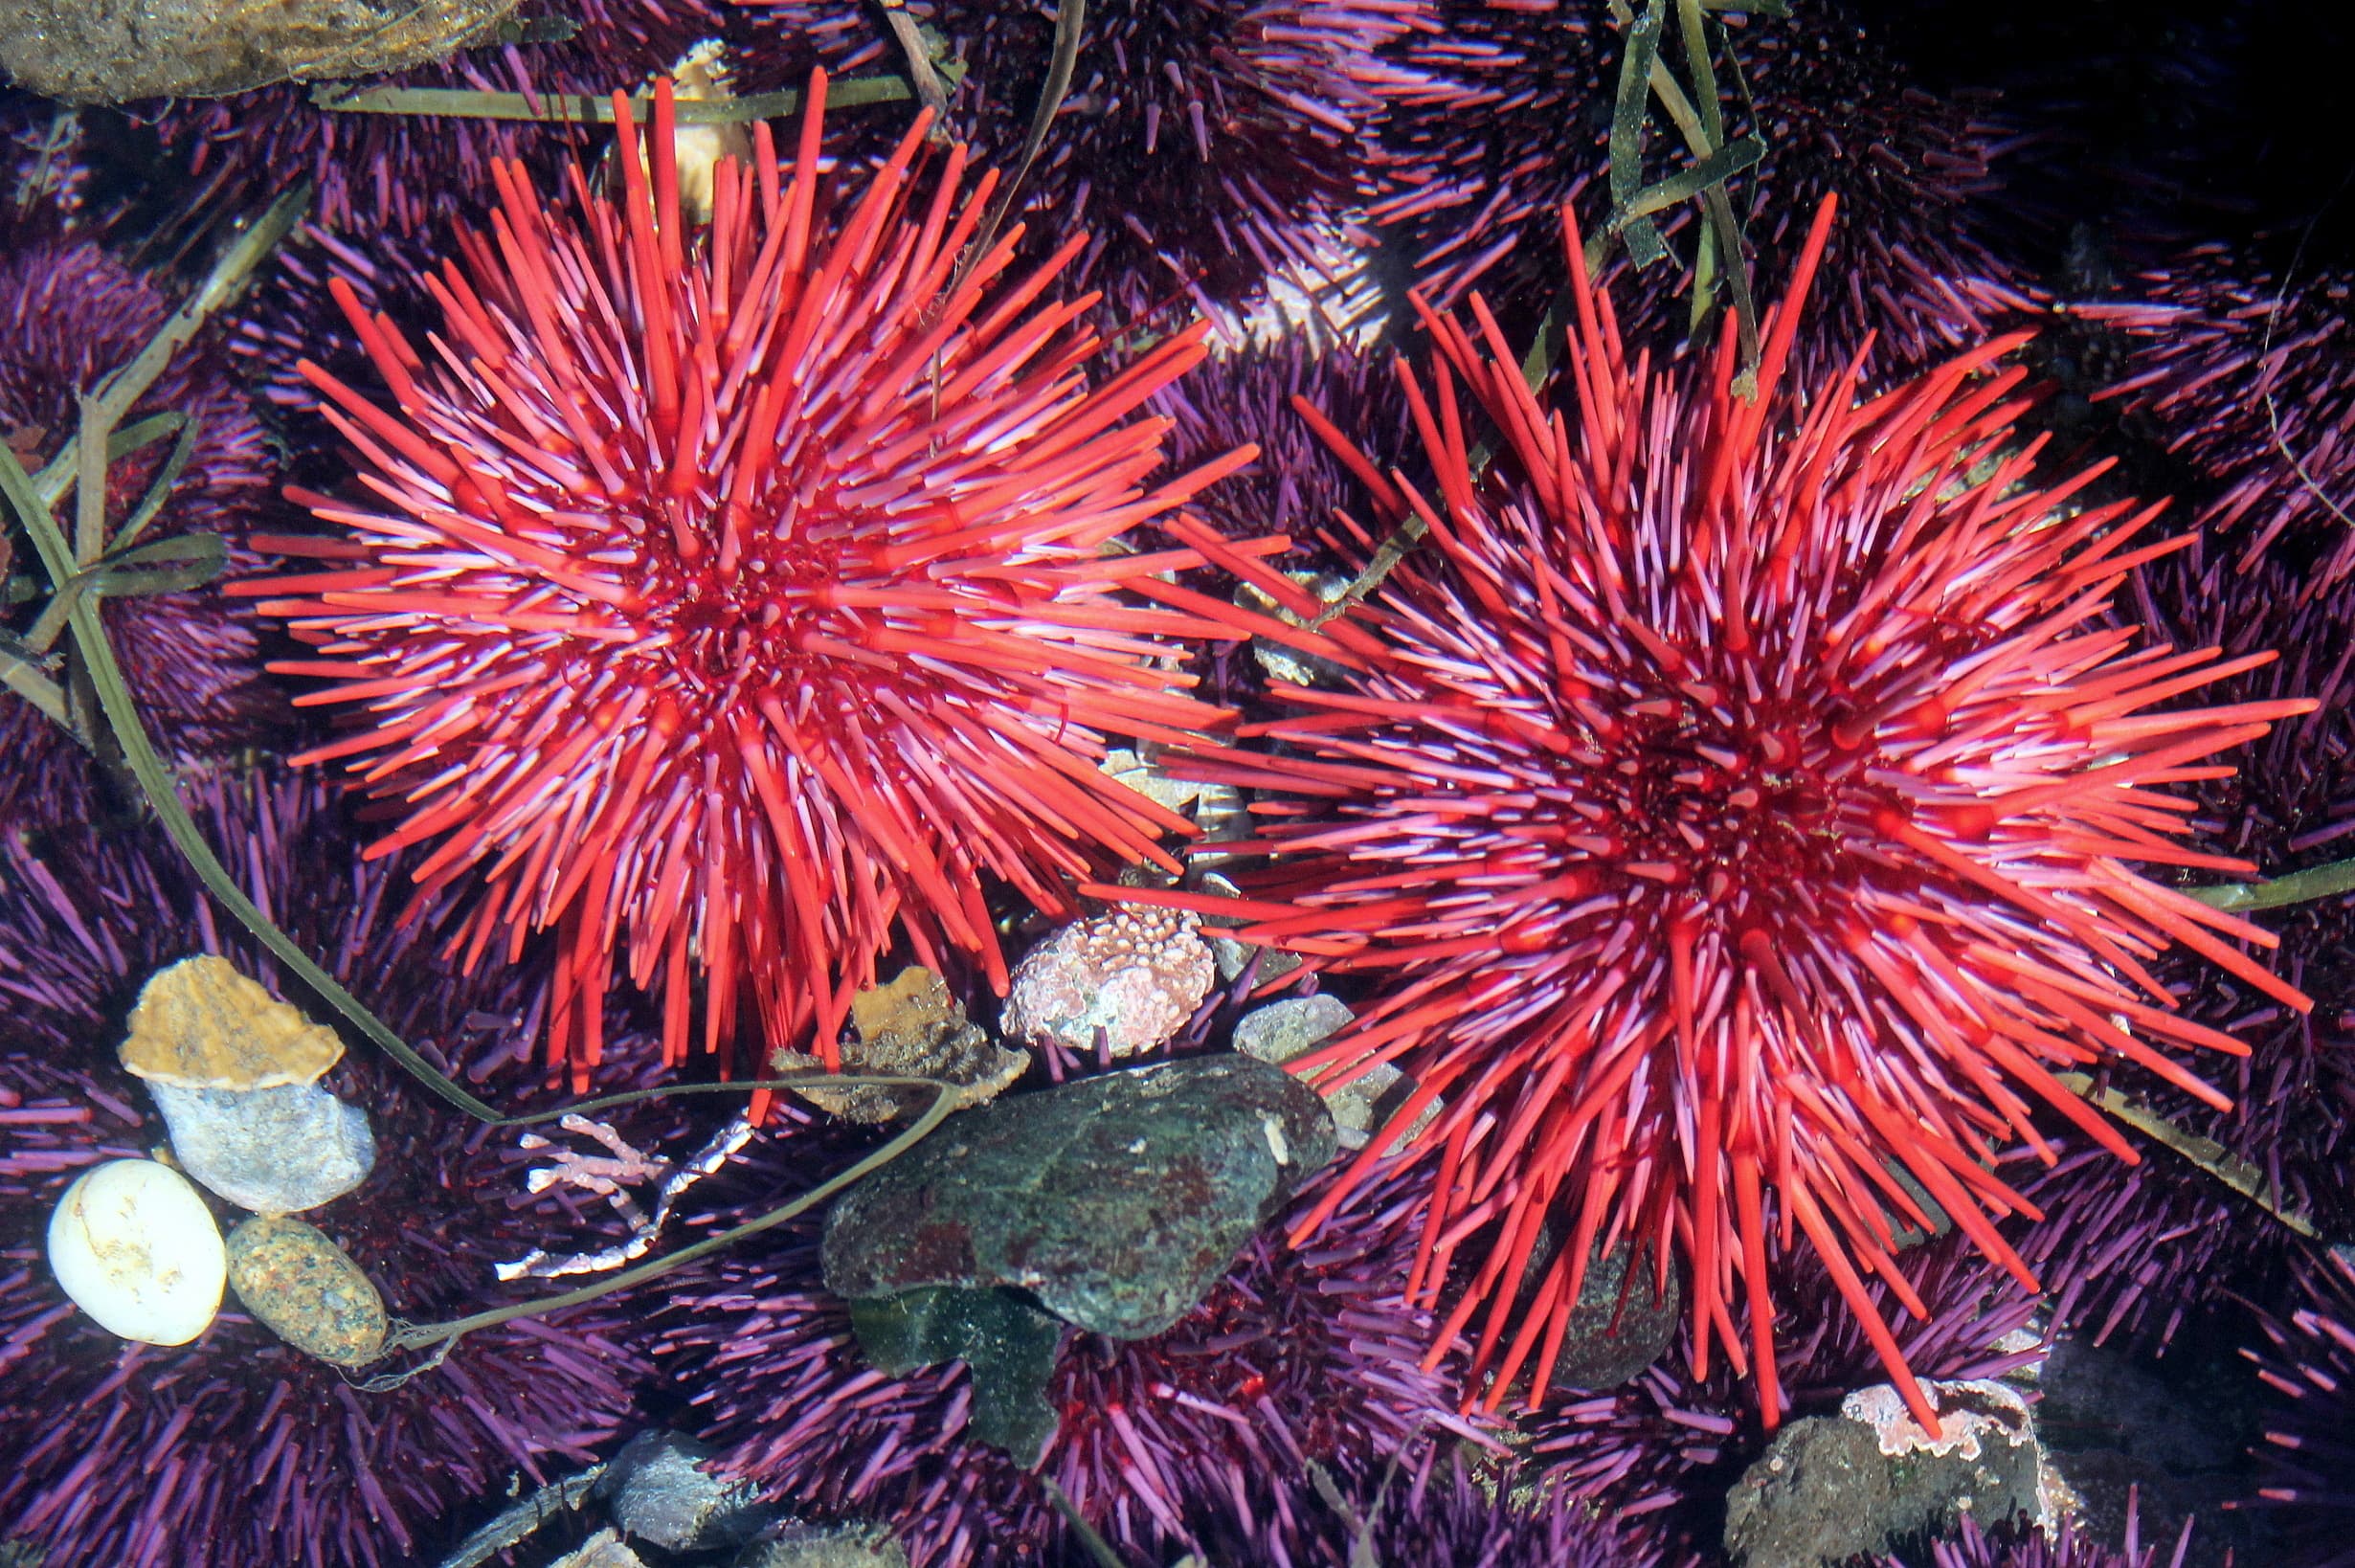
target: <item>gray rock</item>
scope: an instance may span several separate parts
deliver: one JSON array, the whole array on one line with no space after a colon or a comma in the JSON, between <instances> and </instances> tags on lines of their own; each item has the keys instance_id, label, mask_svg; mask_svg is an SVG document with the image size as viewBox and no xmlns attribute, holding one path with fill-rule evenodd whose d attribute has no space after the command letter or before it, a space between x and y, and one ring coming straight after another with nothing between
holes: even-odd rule
<instances>
[{"instance_id":1,"label":"gray rock","mask_svg":"<svg viewBox=\"0 0 2355 1568\"><path fill-rule=\"evenodd\" d=\"M1261 636L1252 639L1253 656L1269 678L1306 686L1347 687L1349 672L1331 661ZM1351 578L1333 572L1291 571L1286 576L1328 606L1340 597L1351 585ZM1276 616L1292 626L1303 625L1301 617L1278 606L1272 597L1252 584L1244 584L1234 594L1235 603Z\"/></svg>"},{"instance_id":2,"label":"gray rock","mask_svg":"<svg viewBox=\"0 0 2355 1568\"><path fill-rule=\"evenodd\" d=\"M1109 1074L1041 1092L1007 1097L959 1116L932 1137L850 1189L828 1214L820 1257L828 1289L856 1300L934 1286L1027 1288L1057 1316L1093 1332L1132 1340L1162 1333L1192 1308L1224 1270L1267 1213L1333 1156L1334 1125L1319 1097L1282 1070L1247 1057L1216 1055Z\"/></svg>"},{"instance_id":3,"label":"gray rock","mask_svg":"<svg viewBox=\"0 0 2355 1568\"><path fill-rule=\"evenodd\" d=\"M674 1432L651 1431L639 1433L615 1457L597 1487L597 1494L607 1499L612 1519L629 1535L668 1551L699 1551L740 1544L753 1537L774 1520L776 1511L762 1504L756 1484L710 1472L705 1466L715 1450Z\"/></svg>"},{"instance_id":4,"label":"gray rock","mask_svg":"<svg viewBox=\"0 0 2355 1568\"><path fill-rule=\"evenodd\" d=\"M643 1559L622 1541L612 1529L598 1531L574 1551L565 1555L550 1564L549 1568L644 1568Z\"/></svg>"},{"instance_id":5,"label":"gray rock","mask_svg":"<svg viewBox=\"0 0 2355 1568\"><path fill-rule=\"evenodd\" d=\"M2080 1519L2099 1540L2119 1539L2131 1507L2143 1540L2173 1541L2187 1518L2197 1518L2184 1568L2288 1562L2295 1557L2279 1529L2285 1510L2237 1506L2249 1488L2244 1456L2253 1445L2262 1445L2265 1410L2245 1360L2227 1350L2179 1342L2164 1360L2155 1361L2116 1342L2097 1346L2081 1336L2057 1342L2039 1371L2037 1419L2053 1468L2076 1495Z\"/></svg>"},{"instance_id":6,"label":"gray rock","mask_svg":"<svg viewBox=\"0 0 2355 1568\"><path fill-rule=\"evenodd\" d=\"M1352 1011L1335 997L1322 994L1280 1000L1248 1013L1235 1025L1233 1043L1236 1051L1280 1066L1310 1050L1355 1019ZM1364 1148L1371 1136L1412 1093L1413 1084L1397 1068L1384 1063L1332 1092L1318 1088L1336 1125L1339 1149L1352 1152ZM1399 1154L1443 1109L1435 1102L1394 1140L1386 1154Z\"/></svg>"},{"instance_id":7,"label":"gray rock","mask_svg":"<svg viewBox=\"0 0 2355 1568\"><path fill-rule=\"evenodd\" d=\"M771 1538L749 1547L736 1560L735 1568L908 1568L909 1559L906 1550L883 1525L864 1523L841 1525L787 1524Z\"/></svg>"},{"instance_id":8,"label":"gray rock","mask_svg":"<svg viewBox=\"0 0 2355 1568\"><path fill-rule=\"evenodd\" d=\"M1838 1417L1809 1417L1789 1424L1738 1481L1729 1498L1724 1548L1740 1568L1824 1568L1864 1554L1886 1551L1911 1532L1944 1529L1964 1512L1991 1526L2019 1512L2049 1526L2043 1451L2023 1399L2007 1385L1990 1381L1922 1383L1943 1430L1933 1440L1904 1410L1893 1386L1878 1385L1849 1395Z\"/></svg>"},{"instance_id":9,"label":"gray rock","mask_svg":"<svg viewBox=\"0 0 2355 1568\"><path fill-rule=\"evenodd\" d=\"M1645 1265L1630 1281L1626 1266L1635 1250L1632 1243L1625 1241L1590 1262L1566 1328L1554 1375L1557 1382L1566 1387L1600 1390L1622 1385L1653 1364L1667 1350L1682 1315L1680 1274L1674 1266L1669 1270L1666 1290L1655 1290L1657 1275L1646 1251Z\"/></svg>"},{"instance_id":10,"label":"gray rock","mask_svg":"<svg viewBox=\"0 0 2355 1568\"><path fill-rule=\"evenodd\" d=\"M288 1215L318 1207L357 1187L372 1170L375 1152L366 1114L311 1083L247 1090L195 1089L151 1081L148 1086L169 1129L173 1155L189 1176L227 1200L261 1215Z\"/></svg>"},{"instance_id":11,"label":"gray rock","mask_svg":"<svg viewBox=\"0 0 2355 1568\"><path fill-rule=\"evenodd\" d=\"M1211 927L1204 933L1214 955L1221 981L1234 982L1256 956L1259 962L1254 977L1258 983L1269 982L1299 967L1303 960L1299 954L1251 945L1219 933ZM1200 891L1223 897L1240 898L1240 890L1230 880L1214 871L1201 877Z\"/></svg>"}]
</instances>

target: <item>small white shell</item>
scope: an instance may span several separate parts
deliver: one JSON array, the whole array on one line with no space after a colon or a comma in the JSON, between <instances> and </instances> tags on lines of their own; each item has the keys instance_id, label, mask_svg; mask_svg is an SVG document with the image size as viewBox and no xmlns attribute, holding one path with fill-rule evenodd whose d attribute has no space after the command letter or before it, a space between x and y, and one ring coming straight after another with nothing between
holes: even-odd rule
<instances>
[{"instance_id":1,"label":"small white shell","mask_svg":"<svg viewBox=\"0 0 2355 1568\"><path fill-rule=\"evenodd\" d=\"M47 1238L51 1270L68 1296L104 1329L122 1338L164 1345L185 1344L202 1333L217 1313L227 1274L226 1248L213 1216L193 1185L169 1167L146 1159L118 1159L92 1168L68 1187L52 1218Z\"/></svg>"}]
</instances>

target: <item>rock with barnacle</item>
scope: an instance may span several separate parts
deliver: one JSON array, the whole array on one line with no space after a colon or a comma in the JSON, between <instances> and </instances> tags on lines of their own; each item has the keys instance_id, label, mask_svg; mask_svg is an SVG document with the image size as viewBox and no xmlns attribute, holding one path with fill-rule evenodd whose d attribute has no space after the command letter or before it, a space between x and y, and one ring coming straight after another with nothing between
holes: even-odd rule
<instances>
[{"instance_id":1,"label":"rock with barnacle","mask_svg":"<svg viewBox=\"0 0 2355 1568\"><path fill-rule=\"evenodd\" d=\"M1126 906L1065 927L1031 951L1014 970L1002 1018L1005 1034L1038 1047L1058 1042L1074 1050L1093 1051L1100 1028L1110 1055L1120 1057L1146 1050L1178 1035L1208 994L1218 970L1192 914Z\"/></svg>"},{"instance_id":2,"label":"rock with barnacle","mask_svg":"<svg viewBox=\"0 0 2355 1568\"><path fill-rule=\"evenodd\" d=\"M828 1289L855 1301L934 1286L1023 1288L1057 1316L1095 1333L1134 1340L1164 1332L1198 1302L1250 1237L1267 1212L1331 1158L1334 1122L1313 1091L1278 1068L1248 1058L1222 1055L1114 1073L998 1102L959 1117L951 1127L853 1187L827 1215L821 1259Z\"/></svg>"},{"instance_id":3,"label":"rock with barnacle","mask_svg":"<svg viewBox=\"0 0 2355 1568\"><path fill-rule=\"evenodd\" d=\"M2051 1524L2043 1452L2022 1396L2000 1381L1925 1381L1921 1386L1936 1408L1944 1434L1935 1439L1913 1418L1896 1390L1885 1383L1850 1393L1836 1417L1810 1417L1788 1425L1740 1478L1729 1498L1724 1539L1727 1553L1740 1568L1807 1568L1887 1548L1901 1535L1951 1522L1959 1512L1995 1521L2021 1512L2039 1524Z\"/></svg>"},{"instance_id":4,"label":"rock with barnacle","mask_svg":"<svg viewBox=\"0 0 2355 1568\"><path fill-rule=\"evenodd\" d=\"M170 1168L148 1159L118 1159L96 1166L68 1186L50 1221L47 1242L48 1261L59 1287L83 1311L117 1337L161 1345L184 1345L204 1332L217 1312L226 1268L223 1243L212 1216L194 1187Z\"/></svg>"},{"instance_id":5,"label":"rock with barnacle","mask_svg":"<svg viewBox=\"0 0 2355 1568\"><path fill-rule=\"evenodd\" d=\"M219 957L198 956L159 970L144 986L119 1056L127 1071L146 1080L170 1131L173 1153L184 1172L213 1192L256 1213L281 1215L316 1208L360 1185L373 1168L374 1147L365 1112L331 1096L314 1082L341 1058L342 1046L332 1031L315 1024Z\"/></svg>"},{"instance_id":6,"label":"rock with barnacle","mask_svg":"<svg viewBox=\"0 0 2355 1568\"><path fill-rule=\"evenodd\" d=\"M841 1045L841 1072L928 1077L955 1085L960 1107L971 1108L993 1100L1025 1071L1029 1058L994 1042L985 1030L970 1021L941 977L929 969L910 965L888 984L861 992L852 1001L853 1037ZM854 1122L876 1124L922 1112L931 1101L931 1091L868 1086L849 1088L809 1088L795 1091L822 1109ZM823 1070L823 1061L811 1054L782 1048L773 1054L772 1064L782 1072Z\"/></svg>"},{"instance_id":7,"label":"rock with barnacle","mask_svg":"<svg viewBox=\"0 0 2355 1568\"><path fill-rule=\"evenodd\" d=\"M30 0L0 12L0 68L35 94L79 103L117 103L149 97L225 95L285 79L323 79L401 69L439 57L477 38L515 9L516 0L143 0L137 5L92 4L89 0Z\"/></svg>"},{"instance_id":8,"label":"rock with barnacle","mask_svg":"<svg viewBox=\"0 0 2355 1568\"><path fill-rule=\"evenodd\" d=\"M360 1366L378 1357L388 1332L388 1315L377 1288L348 1253L316 1227L298 1220L266 1216L247 1220L231 1232L227 1243L228 1285L251 1313L294 1348L337 1366Z\"/></svg>"}]
</instances>

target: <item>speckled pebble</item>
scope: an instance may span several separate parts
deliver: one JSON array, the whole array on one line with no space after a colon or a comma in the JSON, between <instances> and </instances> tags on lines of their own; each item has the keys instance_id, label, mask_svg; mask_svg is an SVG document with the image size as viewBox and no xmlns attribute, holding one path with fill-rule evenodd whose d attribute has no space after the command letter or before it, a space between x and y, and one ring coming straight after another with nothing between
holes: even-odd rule
<instances>
[{"instance_id":1,"label":"speckled pebble","mask_svg":"<svg viewBox=\"0 0 2355 1568\"><path fill-rule=\"evenodd\" d=\"M258 1217L239 1225L228 1238L228 1284L237 1298L255 1316L292 1346L330 1364L362 1366L379 1355L388 1331L387 1311L373 1284L343 1249L314 1226L290 1218Z\"/></svg>"}]
</instances>

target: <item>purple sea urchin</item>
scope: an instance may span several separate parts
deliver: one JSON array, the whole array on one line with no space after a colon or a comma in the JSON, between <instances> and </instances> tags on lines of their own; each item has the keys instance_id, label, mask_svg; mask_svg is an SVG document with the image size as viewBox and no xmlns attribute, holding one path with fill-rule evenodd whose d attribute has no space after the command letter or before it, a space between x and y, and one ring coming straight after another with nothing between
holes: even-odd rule
<instances>
[{"instance_id":1,"label":"purple sea urchin","mask_svg":"<svg viewBox=\"0 0 2355 1568\"><path fill-rule=\"evenodd\" d=\"M1024 185L1023 211L1041 215L1037 238L1049 247L1078 228L1093 229L1099 246L1085 270L1091 281L1126 299L1195 292L1213 302L1232 302L1285 259L1314 261L1313 235L1340 225L1359 197L1357 167L1396 73L1376 53L1424 22L1430 0L1099 0L1088 8L1087 34L1068 96ZM1010 170L1018 161L1053 56L1054 7L995 0L915 0L907 11L941 34L966 72L950 104L950 129L970 143L976 161ZM852 0L735 0L757 18L769 42L751 56L836 70L897 55L896 47L846 20Z\"/></svg>"},{"instance_id":2,"label":"purple sea urchin","mask_svg":"<svg viewBox=\"0 0 2355 1568\"><path fill-rule=\"evenodd\" d=\"M29 470L37 470L75 435L79 397L144 349L172 307L150 283L89 241L28 245L0 260L0 437ZM116 652L161 744L186 756L208 754L251 736L271 701L256 683L258 657L250 612L233 608L211 587L182 593L106 599L102 610ZM124 422L178 411L198 427L190 459L142 540L200 532L222 535L237 561L248 524L263 496L270 469L260 432L241 391L211 350L191 347L176 357ZM91 811L84 754L69 735L29 703L0 692L0 750L11 762L0 773L0 816L22 814L37 820L71 820ZM109 465L107 500L109 526L119 525L141 499L173 447L164 439ZM36 558L11 524L0 528L0 574L40 575ZM0 604L0 628L19 635L31 628L47 599L39 594L20 604Z\"/></svg>"},{"instance_id":3,"label":"purple sea urchin","mask_svg":"<svg viewBox=\"0 0 2355 1568\"><path fill-rule=\"evenodd\" d=\"M1309 1463L1322 1465L1347 1489L1368 1488L1392 1455L1410 1463L1447 1430L1464 1431L1447 1378L1419 1368L1428 1320L1401 1307L1385 1277L1403 1215L1402 1195L1388 1189L1335 1220L1304 1250L1263 1233L1202 1304L1165 1335L1138 1342L1070 1336L1047 1393L1063 1422L1040 1467L1115 1547L1163 1559L1179 1549L1209 1550L1213 1560L1306 1565L1332 1522L1310 1486ZM896 1378L871 1369L852 1337L845 1305L820 1288L815 1221L789 1225L678 1279L652 1347L659 1363L693 1388L705 1436L726 1445L730 1466L818 1515L869 1515L894 1524L919 1568L1047 1561L1065 1533L1034 1476L967 1435L973 1394L961 1367L931 1367ZM809 1180L813 1162L796 1153L817 1133L785 1131L757 1146L746 1163L767 1203Z\"/></svg>"},{"instance_id":4,"label":"purple sea urchin","mask_svg":"<svg viewBox=\"0 0 2355 1568\"><path fill-rule=\"evenodd\" d=\"M203 897L160 834L94 837L58 832L37 853L20 841L0 845L0 986L12 1020L0 1084L23 1103L0 1111L0 1517L7 1534L48 1549L51 1561L166 1568L201 1540L205 1562L234 1568L297 1562L312 1568L400 1560L516 1469L537 1478L588 1460L629 1412L639 1373L612 1310L594 1308L472 1334L442 1362L389 1393L358 1389L232 1309L191 1345L169 1349L118 1342L70 1307L39 1263L41 1230L74 1162L151 1146L161 1129L141 1117L146 1092L113 1063L114 1026L144 975L161 961L223 945ZM385 1062L348 1056L326 1086L368 1109L379 1146L375 1174L356 1191L306 1216L347 1247L399 1315L430 1321L530 1293L492 1283L491 1266L602 1218L522 1195L523 1156L505 1135L464 1122ZM362 865L322 785L278 779L205 785L198 818L256 895L296 937L429 1053L449 1061L482 1056L470 1035L485 1026L518 1040L530 991L515 971L463 983L429 956L422 934L393 927L393 869Z\"/></svg>"},{"instance_id":5,"label":"purple sea urchin","mask_svg":"<svg viewBox=\"0 0 2355 1568\"><path fill-rule=\"evenodd\" d=\"M2313 566L2316 585L2334 584L2355 571L2355 324L2347 306L2355 272L2330 269L2287 281L2241 263L2231 247L2215 243L2193 248L2164 268L2144 273L2129 285L2133 299L2077 306L2076 314L2122 332L2130 344L2124 377L2101 393L2153 425L2160 440L2200 476L2197 522L2229 542L2235 565L2245 571L2269 551Z\"/></svg>"},{"instance_id":6,"label":"purple sea urchin","mask_svg":"<svg viewBox=\"0 0 2355 1568\"><path fill-rule=\"evenodd\" d=\"M2187 1519L2169 1552L2164 1542L2143 1546L2136 1512L2130 1503L2122 1541L2116 1548L2097 1539L2082 1522L2073 1518L2063 1523L2057 1534L2047 1534L2020 1521L1997 1521L1989 1528L1965 1513L1954 1532L1932 1545L1927 1556L1882 1558L1880 1568L2183 1568L2195 1526Z\"/></svg>"},{"instance_id":7,"label":"purple sea urchin","mask_svg":"<svg viewBox=\"0 0 2355 1568\"><path fill-rule=\"evenodd\" d=\"M1809 378L1836 370L1873 333L1877 372L1885 378L1982 340L2005 313L2033 307L2026 273L1994 244L1987 203L2006 133L1977 101L1923 94L1843 7L1825 3L1783 20L1760 16L1728 31L1755 102L1755 117L1729 110L1728 136L1756 132L1766 144L1765 160L1729 188L1747 223L1755 280L1787 275L1821 199L1836 193L1845 217L1823 261L1826 280L1797 351ZM1380 173L1391 188L1368 212L1373 220L1400 226L1435 303L1449 307L1476 284L1504 320L1523 320L1545 304L1561 282L1558 213L1603 180L1620 41L1603 0L1521 5L1455 0L1439 28L1415 33L1400 49L1412 76L1383 131ZM1690 279L1673 286L1647 273L1639 289L1618 289L1629 344L1664 347L1684 338ZM1693 235L1690 203L1674 212L1688 258Z\"/></svg>"},{"instance_id":8,"label":"purple sea urchin","mask_svg":"<svg viewBox=\"0 0 2355 1568\"><path fill-rule=\"evenodd\" d=\"M1334 1530L1317 1568L1354 1568L1369 1560L1387 1568L1665 1568L1678 1557L1640 1521L1601 1512L1592 1502L1559 1487L1539 1487L1532 1496L1519 1496L1511 1480L1477 1481L1459 1452L1433 1456L1405 1473L1378 1472L1372 1493L1357 1506L1353 1527Z\"/></svg>"},{"instance_id":9,"label":"purple sea urchin","mask_svg":"<svg viewBox=\"0 0 2355 1568\"><path fill-rule=\"evenodd\" d=\"M1412 425L1386 357L1335 347L1326 350L1296 339L1211 357L1182 379L1158 391L1146 407L1172 419L1171 461L1183 470L1248 443L1259 447L1255 460L1197 497L1190 507L1234 538L1277 532L1291 537L1304 554L1318 554L1316 537L1346 526L1343 516L1362 493L1360 481L1295 409L1294 398L1305 399L1329 425L1357 434L1381 472L1403 459L1411 442Z\"/></svg>"},{"instance_id":10,"label":"purple sea urchin","mask_svg":"<svg viewBox=\"0 0 2355 1568\"><path fill-rule=\"evenodd\" d=\"M2248 1353L2263 1380L2282 1397L2266 1422L2266 1445L2257 1452L2269 1474L2259 1495L2290 1512L2292 1535L2303 1549L2299 1560L2309 1568L2342 1568L2355 1561L2355 1547L2347 1546L2346 1524L2355 1508L2355 1254L2343 1245L2307 1260L2299 1271L2304 1301L2285 1322L2267 1316L2261 1325L2271 1349Z\"/></svg>"}]
</instances>

